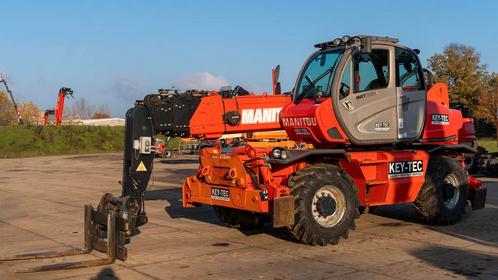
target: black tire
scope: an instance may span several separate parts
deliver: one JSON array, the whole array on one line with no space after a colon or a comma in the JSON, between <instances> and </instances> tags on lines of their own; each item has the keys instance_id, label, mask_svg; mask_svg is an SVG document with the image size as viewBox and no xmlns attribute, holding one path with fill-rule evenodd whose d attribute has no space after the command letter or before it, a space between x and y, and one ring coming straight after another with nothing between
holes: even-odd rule
<instances>
[{"instance_id":1,"label":"black tire","mask_svg":"<svg viewBox=\"0 0 498 280\"><path fill-rule=\"evenodd\" d=\"M467 173L459 161L452 158L437 157L430 160L425 179L425 182L422 187L415 202L413 204L423 219L431 223L444 225L453 224L461 220L466 211L468 195L468 177Z\"/></svg>"},{"instance_id":2,"label":"black tire","mask_svg":"<svg viewBox=\"0 0 498 280\"><path fill-rule=\"evenodd\" d=\"M368 206L359 206L358 209L358 213L361 215L366 214L370 212L370 210Z\"/></svg>"},{"instance_id":3,"label":"black tire","mask_svg":"<svg viewBox=\"0 0 498 280\"><path fill-rule=\"evenodd\" d=\"M290 233L298 240L306 244L317 245L338 244L340 238L348 239L349 229L355 230L355 219L360 216L358 210L359 204L357 190L350 176L341 169L335 166L329 165L313 165L296 172L289 180L288 184L291 189L291 193L295 198L295 224L289 228Z\"/></svg>"},{"instance_id":4,"label":"black tire","mask_svg":"<svg viewBox=\"0 0 498 280\"><path fill-rule=\"evenodd\" d=\"M162 158L171 158L172 154L173 153L169 150L164 150L161 155Z\"/></svg>"},{"instance_id":5,"label":"black tire","mask_svg":"<svg viewBox=\"0 0 498 280\"><path fill-rule=\"evenodd\" d=\"M247 230L258 229L263 228L265 223L269 219L261 214L242 210L224 207L218 206L213 206L213 209L217 217L226 225L233 228L237 228L243 230Z\"/></svg>"}]
</instances>

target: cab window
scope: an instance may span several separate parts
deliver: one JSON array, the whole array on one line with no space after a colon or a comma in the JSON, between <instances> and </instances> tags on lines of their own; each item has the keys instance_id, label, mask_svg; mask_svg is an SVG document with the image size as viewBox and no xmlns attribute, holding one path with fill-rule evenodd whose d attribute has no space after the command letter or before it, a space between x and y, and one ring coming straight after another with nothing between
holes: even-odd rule
<instances>
[{"instance_id":1,"label":"cab window","mask_svg":"<svg viewBox=\"0 0 498 280\"><path fill-rule=\"evenodd\" d=\"M319 92L323 97L330 96L330 90L329 88L331 79L334 75L335 71L335 67L343 52L343 50L334 50L336 51L319 52L312 57L309 61L299 80L299 81L295 98L298 100L304 98L314 98Z\"/></svg>"},{"instance_id":2,"label":"cab window","mask_svg":"<svg viewBox=\"0 0 498 280\"><path fill-rule=\"evenodd\" d=\"M396 79L396 87L402 87L403 91L416 91L424 89L422 78L421 70L416 56L412 51L399 48L396 48L396 66L397 70Z\"/></svg>"},{"instance_id":3,"label":"cab window","mask_svg":"<svg viewBox=\"0 0 498 280\"><path fill-rule=\"evenodd\" d=\"M369 53L358 53L353 57L354 80L354 93L385 88L389 85L389 75L390 71L389 66L389 50L374 50Z\"/></svg>"},{"instance_id":4,"label":"cab window","mask_svg":"<svg viewBox=\"0 0 498 280\"><path fill-rule=\"evenodd\" d=\"M351 62L349 61L346 66L344 71L343 72L340 86L339 87L339 95L340 99L342 99L348 96L350 92L350 88L351 70Z\"/></svg>"}]
</instances>

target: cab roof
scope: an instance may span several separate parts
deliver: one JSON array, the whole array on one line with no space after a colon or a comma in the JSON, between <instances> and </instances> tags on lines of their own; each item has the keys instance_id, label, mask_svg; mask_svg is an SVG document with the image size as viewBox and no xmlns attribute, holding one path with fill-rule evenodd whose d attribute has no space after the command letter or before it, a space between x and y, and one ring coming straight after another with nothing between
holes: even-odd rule
<instances>
[{"instance_id":1,"label":"cab roof","mask_svg":"<svg viewBox=\"0 0 498 280\"><path fill-rule=\"evenodd\" d=\"M360 35L350 36L346 35L341 38L336 38L333 40L320 43L314 45L314 47L324 49L322 48L332 47L336 47L348 45L356 40L371 40L371 41L376 43L380 42L381 43L388 43L395 44L399 42L399 39L385 36L385 37L381 36L365 35Z\"/></svg>"}]
</instances>

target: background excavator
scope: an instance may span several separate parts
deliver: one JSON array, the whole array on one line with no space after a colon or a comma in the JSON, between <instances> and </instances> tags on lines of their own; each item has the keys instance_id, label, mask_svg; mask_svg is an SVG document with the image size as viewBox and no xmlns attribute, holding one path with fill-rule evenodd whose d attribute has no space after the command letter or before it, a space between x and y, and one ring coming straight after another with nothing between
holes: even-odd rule
<instances>
[{"instance_id":1,"label":"background excavator","mask_svg":"<svg viewBox=\"0 0 498 280\"><path fill-rule=\"evenodd\" d=\"M182 202L184 207L212 206L220 219L229 226L245 229L262 227L268 221L275 227L285 227L295 239L306 244L319 245L336 244L355 229L355 219L370 206L411 203L427 222L444 225L459 222L467 210L484 208L487 189L476 179L468 175L463 166L464 154L477 152L464 142L475 136L468 129L459 110L451 109L446 84L426 85L417 50L400 45L398 39L372 36L346 36L315 45L316 50L305 62L299 74L292 94L282 96L274 79L274 94L254 95L237 86L234 90L170 92L147 95L127 111L121 196L105 194L96 208L85 206L85 248L80 253L95 249L109 255L100 263L109 263L117 259L126 260L126 245L139 227L148 222L143 199L152 172L154 155L154 136L159 133L169 137L189 137L206 140L220 138L223 134L283 130L293 142L314 145L289 148L279 146L255 147L249 145L223 148L218 142L200 149L199 166L195 175L187 178L182 189ZM84 267L95 263L77 262L37 267L29 271ZM44 253L49 256L62 254ZM34 257L30 254L21 257Z\"/></svg>"},{"instance_id":2,"label":"background excavator","mask_svg":"<svg viewBox=\"0 0 498 280\"><path fill-rule=\"evenodd\" d=\"M12 92L9 87L6 80L5 79L5 75L2 71L2 73L0 73L0 82L4 84L4 86L12 101L14 109L18 122L18 124L23 125L23 121L20 113L16 102Z\"/></svg>"}]
</instances>

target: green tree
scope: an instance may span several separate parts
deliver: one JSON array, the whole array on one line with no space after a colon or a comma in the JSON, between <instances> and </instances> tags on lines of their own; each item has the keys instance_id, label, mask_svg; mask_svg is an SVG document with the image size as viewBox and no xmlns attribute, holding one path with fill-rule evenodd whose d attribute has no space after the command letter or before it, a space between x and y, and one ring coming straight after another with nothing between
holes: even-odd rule
<instances>
[{"instance_id":1,"label":"green tree","mask_svg":"<svg viewBox=\"0 0 498 280\"><path fill-rule=\"evenodd\" d=\"M2 91L0 91L0 125L8 125L16 123L16 117L13 105L10 99L6 93Z\"/></svg>"},{"instance_id":2,"label":"green tree","mask_svg":"<svg viewBox=\"0 0 498 280\"><path fill-rule=\"evenodd\" d=\"M479 119L481 119L488 123L493 124L495 123L498 105L498 74L494 73L488 76L488 77L486 86L482 87L480 91L478 102L477 110L475 110L474 116Z\"/></svg>"},{"instance_id":3,"label":"green tree","mask_svg":"<svg viewBox=\"0 0 498 280\"><path fill-rule=\"evenodd\" d=\"M460 44L453 43L444 49L443 54L436 54L428 59L428 67L433 72L436 82L443 82L448 85L450 101L457 102L470 106L474 111L478 111L479 98L481 94L482 90L486 90L486 86L488 79L486 65L481 63L480 58L480 54L472 47Z\"/></svg>"}]
</instances>

